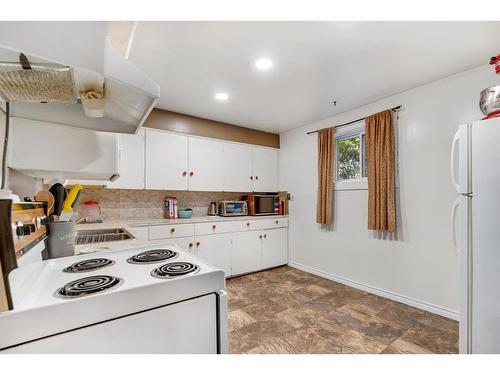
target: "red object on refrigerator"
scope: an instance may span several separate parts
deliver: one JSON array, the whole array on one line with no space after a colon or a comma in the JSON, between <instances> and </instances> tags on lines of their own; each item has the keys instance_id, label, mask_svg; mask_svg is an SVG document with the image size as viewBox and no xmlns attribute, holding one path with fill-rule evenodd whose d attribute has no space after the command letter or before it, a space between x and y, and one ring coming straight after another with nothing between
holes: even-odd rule
<instances>
[{"instance_id":1,"label":"red object on refrigerator","mask_svg":"<svg viewBox=\"0 0 500 375\"><path fill-rule=\"evenodd\" d=\"M493 118L500 117L500 110L498 111L496 111L489 114L483 118L481 119L484 120L485 120Z\"/></svg>"},{"instance_id":2,"label":"red object on refrigerator","mask_svg":"<svg viewBox=\"0 0 500 375\"><path fill-rule=\"evenodd\" d=\"M500 74L500 55L496 55L498 56L492 57L490 59L489 65L494 65L495 67L496 74Z\"/></svg>"}]
</instances>

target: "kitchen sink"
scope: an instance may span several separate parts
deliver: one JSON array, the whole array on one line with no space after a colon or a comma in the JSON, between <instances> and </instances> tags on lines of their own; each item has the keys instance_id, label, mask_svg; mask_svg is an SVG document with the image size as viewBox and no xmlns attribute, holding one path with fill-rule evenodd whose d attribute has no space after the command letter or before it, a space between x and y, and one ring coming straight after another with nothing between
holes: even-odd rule
<instances>
[{"instance_id":1,"label":"kitchen sink","mask_svg":"<svg viewBox=\"0 0 500 375\"><path fill-rule=\"evenodd\" d=\"M106 229L86 230L80 230L76 231L76 245L83 245L96 243L117 241L130 240L136 239L130 233L123 228L110 228Z\"/></svg>"}]
</instances>

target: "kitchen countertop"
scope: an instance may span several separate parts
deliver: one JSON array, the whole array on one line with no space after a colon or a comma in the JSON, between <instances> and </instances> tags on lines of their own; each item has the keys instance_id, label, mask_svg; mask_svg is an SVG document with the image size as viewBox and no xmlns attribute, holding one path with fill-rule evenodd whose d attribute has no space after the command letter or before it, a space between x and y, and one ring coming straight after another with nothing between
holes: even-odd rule
<instances>
[{"instance_id":1,"label":"kitchen countertop","mask_svg":"<svg viewBox=\"0 0 500 375\"><path fill-rule=\"evenodd\" d=\"M139 227L170 224L190 224L210 222L236 221L255 220L281 218L288 218L288 215L269 215L267 216L238 216L232 217L210 216L193 217L188 219L155 219L157 218L148 219L112 220L102 222L104 223L86 224L78 224L76 227L77 230L109 228L112 227Z\"/></svg>"}]
</instances>

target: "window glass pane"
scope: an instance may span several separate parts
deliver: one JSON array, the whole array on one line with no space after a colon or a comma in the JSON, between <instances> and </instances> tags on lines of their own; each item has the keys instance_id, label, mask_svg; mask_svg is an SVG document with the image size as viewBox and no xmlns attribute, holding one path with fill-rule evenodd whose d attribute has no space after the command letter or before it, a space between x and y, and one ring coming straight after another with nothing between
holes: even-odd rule
<instances>
[{"instance_id":1,"label":"window glass pane","mask_svg":"<svg viewBox=\"0 0 500 375\"><path fill-rule=\"evenodd\" d=\"M337 161L336 165L337 173L337 180L344 180L360 178L360 136L353 136L355 137L346 138L337 140L336 144L337 148Z\"/></svg>"},{"instance_id":2,"label":"window glass pane","mask_svg":"<svg viewBox=\"0 0 500 375\"><path fill-rule=\"evenodd\" d=\"M367 155L365 141L365 134L362 134L361 143L361 152L363 157L362 158L362 177L367 177Z\"/></svg>"}]
</instances>

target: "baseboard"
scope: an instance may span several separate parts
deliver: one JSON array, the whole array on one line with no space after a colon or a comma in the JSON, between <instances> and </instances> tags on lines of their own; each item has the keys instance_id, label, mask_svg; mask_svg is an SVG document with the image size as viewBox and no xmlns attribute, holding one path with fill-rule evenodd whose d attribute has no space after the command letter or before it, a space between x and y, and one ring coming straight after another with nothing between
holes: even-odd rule
<instances>
[{"instance_id":1,"label":"baseboard","mask_svg":"<svg viewBox=\"0 0 500 375\"><path fill-rule=\"evenodd\" d=\"M288 266L337 282L361 290L393 300L402 303L424 310L458 321L458 312L444 308L395 293L350 280L349 279L333 275L308 266L293 262L289 262Z\"/></svg>"}]
</instances>

